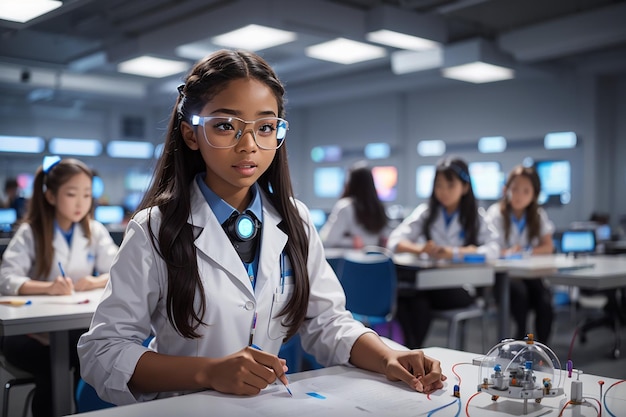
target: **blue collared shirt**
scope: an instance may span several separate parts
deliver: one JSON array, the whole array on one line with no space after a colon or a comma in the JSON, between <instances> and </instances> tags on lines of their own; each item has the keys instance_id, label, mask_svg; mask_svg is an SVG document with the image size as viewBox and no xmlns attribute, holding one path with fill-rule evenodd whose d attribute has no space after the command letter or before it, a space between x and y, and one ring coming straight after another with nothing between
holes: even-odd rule
<instances>
[{"instance_id":1,"label":"blue collared shirt","mask_svg":"<svg viewBox=\"0 0 626 417\"><path fill-rule=\"evenodd\" d=\"M205 184L203 179L206 173L198 173L195 179L202 193L218 221L222 224L234 213L239 214L238 210L234 208L222 199ZM252 193L252 198L247 210L251 211L262 224L263 220L262 215L262 202L256 182L250 189ZM249 264L244 263L244 267L255 277L258 271L258 264L260 249L259 243L253 262ZM254 287L254 279L251 279L253 285Z\"/></svg>"}]
</instances>

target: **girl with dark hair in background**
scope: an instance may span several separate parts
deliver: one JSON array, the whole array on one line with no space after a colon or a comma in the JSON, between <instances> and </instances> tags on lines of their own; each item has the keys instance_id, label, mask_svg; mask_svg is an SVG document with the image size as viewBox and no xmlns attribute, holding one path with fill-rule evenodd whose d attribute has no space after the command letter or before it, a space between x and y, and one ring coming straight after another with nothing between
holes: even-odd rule
<instances>
[{"instance_id":1,"label":"girl with dark hair in background","mask_svg":"<svg viewBox=\"0 0 626 417\"><path fill-rule=\"evenodd\" d=\"M337 201L331 212L327 221L320 231L320 236L325 247L346 248L360 248L364 246L385 246L389 232L388 225L388 220L383 203L378 196L371 170L365 162L359 162L351 168L341 199Z\"/></svg>"},{"instance_id":2,"label":"girl with dark hair in background","mask_svg":"<svg viewBox=\"0 0 626 417\"><path fill-rule=\"evenodd\" d=\"M38 168L34 179L33 193L26 216L13 237L4 253L0 269L0 292L7 295L31 295L35 294L68 295L75 291L83 291L104 287L108 279L109 268L118 249L104 225L92 219L92 185L93 173L83 162L75 159L63 159L55 156L45 158L42 166ZM32 404L33 417L52 415L50 353L48 334L31 334L15 336L5 336L1 347L8 362L33 374L37 383ZM85 330L70 331L70 364L75 368L75 380L79 378L78 361L75 347L79 337Z\"/></svg>"},{"instance_id":3,"label":"girl with dark hair in background","mask_svg":"<svg viewBox=\"0 0 626 417\"><path fill-rule=\"evenodd\" d=\"M462 159L454 157L446 157L438 162L434 179L433 190L429 202L418 206L401 224L392 231L388 243L388 248L397 253L406 252L433 259L461 260L465 254L476 253L484 254L487 259L497 259L499 252L496 232L488 226L479 212L472 188L468 167ZM404 331L406 346L413 348L421 347L427 334L432 317L431 309L441 310L468 307L475 301L475 289L470 287L465 288L461 281L458 288L411 292L410 294L400 294L398 308L398 319ZM400 272L415 273L400 270Z\"/></svg>"}]
</instances>

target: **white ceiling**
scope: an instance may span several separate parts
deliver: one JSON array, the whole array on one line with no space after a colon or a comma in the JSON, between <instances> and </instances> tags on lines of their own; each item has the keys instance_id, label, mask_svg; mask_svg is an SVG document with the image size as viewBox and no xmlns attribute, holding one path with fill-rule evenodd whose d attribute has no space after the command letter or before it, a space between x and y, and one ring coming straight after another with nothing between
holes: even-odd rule
<instances>
[{"instance_id":1,"label":"white ceiling","mask_svg":"<svg viewBox=\"0 0 626 417\"><path fill-rule=\"evenodd\" d=\"M431 29L448 49L467 41L483 39L510 58L518 77L538 77L570 71L603 75L626 74L626 1L594 0L206 0L66 0L59 9L24 24L0 20L0 87L3 101L12 103L45 101L60 105L109 103L119 101L169 105L183 74L160 80L116 73L116 64L122 60L145 54L161 57L181 58L174 53L177 46L192 42L207 42L210 37L253 23L262 24L299 33L297 41L258 52L272 64L287 87L290 104L296 106L338 99L458 83L441 77L438 69L399 75L392 74L389 57L353 65L333 64L304 56L304 47L339 37L365 41L365 33L384 15L397 31Z\"/></svg>"}]
</instances>

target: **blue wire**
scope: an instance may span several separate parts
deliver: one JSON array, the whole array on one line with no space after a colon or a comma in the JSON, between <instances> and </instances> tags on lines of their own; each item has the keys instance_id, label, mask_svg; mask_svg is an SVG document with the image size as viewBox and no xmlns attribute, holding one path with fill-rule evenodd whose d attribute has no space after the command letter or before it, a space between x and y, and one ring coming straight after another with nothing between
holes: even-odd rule
<instances>
[{"instance_id":1,"label":"blue wire","mask_svg":"<svg viewBox=\"0 0 626 417\"><path fill-rule=\"evenodd\" d=\"M461 407L461 403L460 398L455 398L453 401L445 405L439 407L430 411L427 415L427 417L430 417L435 413L455 403L456 401L458 404L458 410L456 415L454 416L457 417L460 415Z\"/></svg>"},{"instance_id":2,"label":"blue wire","mask_svg":"<svg viewBox=\"0 0 626 417\"><path fill-rule=\"evenodd\" d=\"M604 404L604 408L606 412L610 414L611 417L618 417L610 411L607 405L606 399L611 388L612 388L616 385L622 382L623 381L618 381L607 388L606 393L605 391L603 400Z\"/></svg>"}]
</instances>

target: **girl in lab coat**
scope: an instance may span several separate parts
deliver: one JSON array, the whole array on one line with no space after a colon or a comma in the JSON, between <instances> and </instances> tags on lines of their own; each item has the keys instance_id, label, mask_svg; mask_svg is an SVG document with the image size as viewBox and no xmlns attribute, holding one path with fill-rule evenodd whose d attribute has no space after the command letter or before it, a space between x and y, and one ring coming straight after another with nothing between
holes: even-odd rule
<instances>
[{"instance_id":1,"label":"girl in lab coat","mask_svg":"<svg viewBox=\"0 0 626 417\"><path fill-rule=\"evenodd\" d=\"M407 252L434 259L462 260L464 255L474 253L484 254L487 259L497 259L499 251L496 232L487 224L478 210L471 183L467 164L461 158L447 157L437 163L432 193L429 202L418 206L401 224L392 231L388 243L388 248L396 253ZM405 344L410 347L421 347L426 336L431 322L431 309L450 309L467 307L475 301L475 288L465 287L461 281L458 288L413 292L399 296L398 318L405 334ZM405 272L415 274L411 270Z\"/></svg>"},{"instance_id":2,"label":"girl in lab coat","mask_svg":"<svg viewBox=\"0 0 626 417\"><path fill-rule=\"evenodd\" d=\"M46 157L43 164L36 172L33 185L33 194L26 217L12 238L4 254L0 268L0 291L6 295L32 295L36 294L67 295L74 291L82 291L104 287L108 278L108 271L118 248L103 225L92 219L92 171L81 161L74 159L62 159L58 157ZM37 382L32 404L32 412L35 417L51 415L52 410L49 347L47 333L15 336L4 336L2 343L3 354L9 362L33 374ZM75 346L80 335L85 330L79 330L70 333L71 354L70 363L75 369L75 377L79 377L77 356Z\"/></svg>"},{"instance_id":3,"label":"girl in lab coat","mask_svg":"<svg viewBox=\"0 0 626 417\"><path fill-rule=\"evenodd\" d=\"M221 50L198 62L180 88L152 185L127 229L102 300L95 313L90 330L80 338L78 347L84 379L96 388L100 397L118 405L205 389L240 395L254 395L278 378L287 385L285 361L276 357L283 341L298 333L306 350L324 365L348 363L385 374L389 379L400 380L419 391L429 392L442 387L441 364L417 351L396 351L387 347L374 332L355 321L345 307L345 294L324 256L323 247L306 207L294 198L289 175L285 137L288 129L283 100L284 88L269 65L255 53ZM149 347L142 346L142 341L154 334Z\"/></svg>"},{"instance_id":4,"label":"girl in lab coat","mask_svg":"<svg viewBox=\"0 0 626 417\"><path fill-rule=\"evenodd\" d=\"M325 247L344 248L360 248L364 246L385 246L389 232L387 215L383 204L378 196L371 169L363 162L359 162L350 169L349 175L341 198L334 206L327 221L320 230L320 236Z\"/></svg>"},{"instance_id":5,"label":"girl in lab coat","mask_svg":"<svg viewBox=\"0 0 626 417\"><path fill-rule=\"evenodd\" d=\"M520 165L512 169L507 178L502 199L487 210L487 220L499 231L499 240L502 257L550 254L554 251L553 240L554 226L543 208L539 206L538 199L541 188L540 178L534 168ZM516 324L515 337L521 341L527 334L527 318L530 311L535 310L535 338L544 344L548 343L554 316L551 291L541 279L519 279L510 281L510 303L511 313Z\"/></svg>"}]
</instances>

